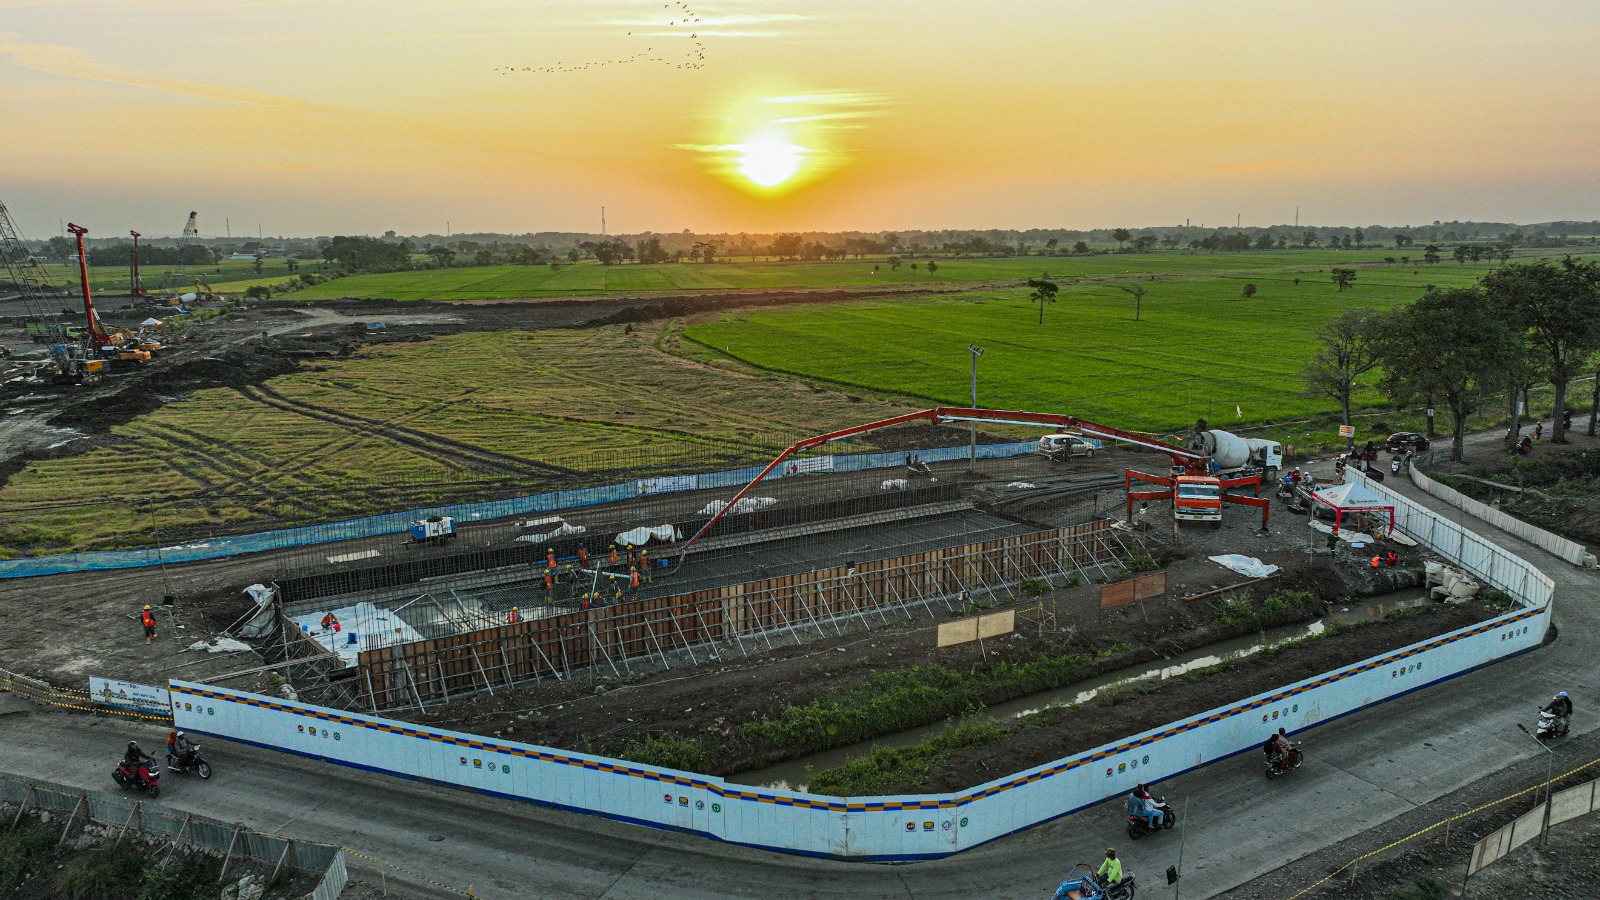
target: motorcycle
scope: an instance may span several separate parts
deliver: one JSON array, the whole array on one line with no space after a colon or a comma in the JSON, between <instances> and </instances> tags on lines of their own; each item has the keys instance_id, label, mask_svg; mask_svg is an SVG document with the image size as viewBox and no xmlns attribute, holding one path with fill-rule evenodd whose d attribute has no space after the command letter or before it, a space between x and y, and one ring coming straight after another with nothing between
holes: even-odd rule
<instances>
[{"instance_id":1,"label":"motorcycle","mask_svg":"<svg viewBox=\"0 0 1600 900\"><path fill-rule=\"evenodd\" d=\"M1137 839L1143 836L1162 830L1172 828L1176 822L1175 813L1162 797L1155 797L1156 808L1162 812L1161 825L1152 827L1143 815L1129 814L1126 831L1130 839Z\"/></svg>"},{"instance_id":2,"label":"motorcycle","mask_svg":"<svg viewBox=\"0 0 1600 900\"><path fill-rule=\"evenodd\" d=\"M1103 885L1089 863L1079 863L1071 870L1052 896L1052 900L1133 900L1136 892L1135 878L1131 873L1125 872L1121 881Z\"/></svg>"},{"instance_id":3,"label":"motorcycle","mask_svg":"<svg viewBox=\"0 0 1600 900\"><path fill-rule=\"evenodd\" d=\"M1391 474L1398 474L1402 471L1403 461L1400 457L1396 457L1391 460L1390 468Z\"/></svg>"},{"instance_id":4,"label":"motorcycle","mask_svg":"<svg viewBox=\"0 0 1600 900\"><path fill-rule=\"evenodd\" d=\"M1264 763L1265 776L1269 779L1273 778L1290 770L1299 768L1303 762L1303 754L1300 742L1293 742L1291 750L1276 757L1268 757Z\"/></svg>"},{"instance_id":5,"label":"motorcycle","mask_svg":"<svg viewBox=\"0 0 1600 900\"><path fill-rule=\"evenodd\" d=\"M1564 736L1568 733L1569 723L1567 717L1559 716L1547 710L1541 710L1536 731L1537 739L1546 740Z\"/></svg>"},{"instance_id":6,"label":"motorcycle","mask_svg":"<svg viewBox=\"0 0 1600 900\"><path fill-rule=\"evenodd\" d=\"M152 799L158 798L160 792L159 783L160 772L151 759L148 766L134 765L130 766L126 763L119 763L112 773L113 780L125 790L135 790L141 793L148 793ZM148 769L148 778L144 777L140 771L141 767Z\"/></svg>"},{"instance_id":7,"label":"motorcycle","mask_svg":"<svg viewBox=\"0 0 1600 900\"><path fill-rule=\"evenodd\" d=\"M168 752L166 757L167 761L166 765L168 770L177 773L193 772L203 780L208 780L212 774L212 766L201 756L201 747L196 743L189 752L181 756Z\"/></svg>"}]
</instances>

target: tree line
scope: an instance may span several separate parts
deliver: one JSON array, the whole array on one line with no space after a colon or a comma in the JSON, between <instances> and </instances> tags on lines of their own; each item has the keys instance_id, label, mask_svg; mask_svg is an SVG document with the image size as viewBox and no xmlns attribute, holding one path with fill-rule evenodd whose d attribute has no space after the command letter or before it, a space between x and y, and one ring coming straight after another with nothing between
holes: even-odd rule
<instances>
[{"instance_id":1,"label":"tree line","mask_svg":"<svg viewBox=\"0 0 1600 900\"><path fill-rule=\"evenodd\" d=\"M1600 411L1600 265L1567 257L1563 261L1505 265L1468 288L1430 289L1415 302L1386 312L1350 309L1324 324L1316 334L1320 349L1303 371L1308 393L1338 401L1344 425L1352 425L1352 396L1374 386L1397 406L1423 403L1430 410L1441 406L1450 416L1452 459L1462 460L1467 419L1503 398L1512 426L1507 433L1507 449L1514 447L1533 385L1548 382L1554 390L1552 441L1565 443L1568 389L1573 380L1592 371L1596 376L1591 409ZM1587 434L1597 433L1593 416Z\"/></svg>"}]
</instances>

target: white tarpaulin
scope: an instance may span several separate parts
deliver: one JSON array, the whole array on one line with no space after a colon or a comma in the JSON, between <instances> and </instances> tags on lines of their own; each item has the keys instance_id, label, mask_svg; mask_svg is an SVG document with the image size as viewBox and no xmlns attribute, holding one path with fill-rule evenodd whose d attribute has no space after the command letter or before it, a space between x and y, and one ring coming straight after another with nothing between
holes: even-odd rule
<instances>
[{"instance_id":1,"label":"white tarpaulin","mask_svg":"<svg viewBox=\"0 0 1600 900\"><path fill-rule=\"evenodd\" d=\"M576 526L563 522L557 529L546 533L520 536L514 540L521 542L529 542L539 544L546 543L559 538L583 534L588 530L585 526Z\"/></svg>"},{"instance_id":2,"label":"white tarpaulin","mask_svg":"<svg viewBox=\"0 0 1600 900\"><path fill-rule=\"evenodd\" d=\"M255 583L244 589L244 592L251 596L258 606L263 606L270 602L273 595L273 589L259 583Z\"/></svg>"},{"instance_id":3,"label":"white tarpaulin","mask_svg":"<svg viewBox=\"0 0 1600 900\"><path fill-rule=\"evenodd\" d=\"M889 479L883 481L880 486L880 490L888 491L891 490L905 490L909 488L909 482L905 479Z\"/></svg>"},{"instance_id":4,"label":"white tarpaulin","mask_svg":"<svg viewBox=\"0 0 1600 900\"><path fill-rule=\"evenodd\" d=\"M1242 575L1255 578L1262 578L1279 571L1280 567L1269 564L1264 564L1258 559L1235 554L1228 554L1217 556L1209 556L1210 560Z\"/></svg>"},{"instance_id":5,"label":"white tarpaulin","mask_svg":"<svg viewBox=\"0 0 1600 900\"><path fill-rule=\"evenodd\" d=\"M1034 483L1022 481L1007 483L1006 487L1010 489L1019 489L1017 490L1033 489L1037 486Z\"/></svg>"},{"instance_id":6,"label":"white tarpaulin","mask_svg":"<svg viewBox=\"0 0 1600 900\"><path fill-rule=\"evenodd\" d=\"M778 502L775 498L765 497L747 497L739 500L729 512L733 514L744 514L763 510L772 506ZM698 512L702 515L715 515L721 512L728 506L727 501L717 500L708 504Z\"/></svg>"},{"instance_id":7,"label":"white tarpaulin","mask_svg":"<svg viewBox=\"0 0 1600 900\"><path fill-rule=\"evenodd\" d=\"M1376 541L1375 536L1362 532L1349 529L1341 528L1339 532L1340 539L1353 544L1370 544ZM1307 522L1309 527L1324 534L1332 532L1332 526L1314 519Z\"/></svg>"},{"instance_id":8,"label":"white tarpaulin","mask_svg":"<svg viewBox=\"0 0 1600 900\"><path fill-rule=\"evenodd\" d=\"M668 524L654 527L640 527L617 535L615 543L621 547L639 546L654 541L659 542L671 542L680 538L672 525Z\"/></svg>"},{"instance_id":9,"label":"white tarpaulin","mask_svg":"<svg viewBox=\"0 0 1600 900\"><path fill-rule=\"evenodd\" d=\"M355 665L359 651L422 640L423 636L396 614L379 608L368 601L331 610L321 610L290 618L305 633L337 655L347 667ZM338 620L338 631L323 628L322 619L330 613Z\"/></svg>"},{"instance_id":10,"label":"white tarpaulin","mask_svg":"<svg viewBox=\"0 0 1600 900\"><path fill-rule=\"evenodd\" d=\"M159 326L163 324L161 320L150 317L139 324L143 327L150 327Z\"/></svg>"},{"instance_id":11,"label":"white tarpaulin","mask_svg":"<svg viewBox=\"0 0 1600 900\"><path fill-rule=\"evenodd\" d=\"M200 641L190 645L186 650L197 651L203 651L213 653L247 651L252 648L243 642L227 637L218 637L214 643L209 643L205 641Z\"/></svg>"}]
</instances>

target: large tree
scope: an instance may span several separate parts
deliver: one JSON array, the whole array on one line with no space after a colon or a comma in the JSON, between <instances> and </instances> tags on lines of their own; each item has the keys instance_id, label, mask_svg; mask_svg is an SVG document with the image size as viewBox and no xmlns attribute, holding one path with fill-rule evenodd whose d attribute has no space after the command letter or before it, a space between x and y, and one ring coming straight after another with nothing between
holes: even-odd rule
<instances>
[{"instance_id":1,"label":"large tree","mask_svg":"<svg viewBox=\"0 0 1600 900\"><path fill-rule=\"evenodd\" d=\"M1357 273L1356 270L1349 268L1333 268L1331 271L1331 279L1336 285L1339 292L1343 292L1348 287L1356 280Z\"/></svg>"},{"instance_id":2,"label":"large tree","mask_svg":"<svg viewBox=\"0 0 1600 900\"><path fill-rule=\"evenodd\" d=\"M1126 243L1131 237L1131 232L1125 228L1117 228L1112 231L1111 235L1119 244L1119 250L1122 249L1122 245Z\"/></svg>"},{"instance_id":3,"label":"large tree","mask_svg":"<svg viewBox=\"0 0 1600 900\"><path fill-rule=\"evenodd\" d=\"M1314 334L1321 348L1303 370L1308 394L1332 398L1340 404L1343 425L1352 425L1352 395L1365 385L1361 379L1379 366L1381 359L1381 321L1378 315L1368 310L1350 309L1324 323ZM1353 447L1353 438L1348 438L1347 443Z\"/></svg>"},{"instance_id":4,"label":"large tree","mask_svg":"<svg viewBox=\"0 0 1600 900\"><path fill-rule=\"evenodd\" d=\"M1038 324L1042 325L1045 305L1047 303L1055 303L1059 288L1056 283L1041 279L1029 279L1027 285L1033 289L1029 295L1030 301L1039 304L1039 317Z\"/></svg>"},{"instance_id":5,"label":"large tree","mask_svg":"<svg viewBox=\"0 0 1600 900\"><path fill-rule=\"evenodd\" d=\"M1504 311L1512 329L1524 333L1531 353L1531 368L1549 379L1555 391L1552 441L1566 442L1563 420L1568 386L1571 380L1587 370L1589 357L1600 348L1600 266L1568 258L1559 264L1543 263L1507 265L1485 276L1481 282L1487 297L1497 308Z\"/></svg>"},{"instance_id":6,"label":"large tree","mask_svg":"<svg viewBox=\"0 0 1600 900\"><path fill-rule=\"evenodd\" d=\"M1444 401L1452 419L1452 459L1462 460L1467 417L1479 409L1484 397L1504 387L1505 369L1516 356L1516 342L1480 288L1432 290L1414 303L1383 315L1379 352L1384 370L1379 386L1398 404L1428 397Z\"/></svg>"}]
</instances>

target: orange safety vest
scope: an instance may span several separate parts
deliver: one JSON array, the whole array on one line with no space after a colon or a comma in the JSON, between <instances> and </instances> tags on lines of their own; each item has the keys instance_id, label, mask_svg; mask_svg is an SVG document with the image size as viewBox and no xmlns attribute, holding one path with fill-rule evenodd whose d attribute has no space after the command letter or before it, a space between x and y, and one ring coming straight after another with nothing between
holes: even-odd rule
<instances>
[{"instance_id":1,"label":"orange safety vest","mask_svg":"<svg viewBox=\"0 0 1600 900\"><path fill-rule=\"evenodd\" d=\"M558 565L552 549L547 552L547 566L553 569Z\"/></svg>"},{"instance_id":2,"label":"orange safety vest","mask_svg":"<svg viewBox=\"0 0 1600 900\"><path fill-rule=\"evenodd\" d=\"M544 575L544 584L547 590L551 589L553 586L552 574L547 570Z\"/></svg>"},{"instance_id":3,"label":"orange safety vest","mask_svg":"<svg viewBox=\"0 0 1600 900\"><path fill-rule=\"evenodd\" d=\"M588 555L584 547L580 546L578 550L578 554L580 566L587 566L588 562Z\"/></svg>"},{"instance_id":4,"label":"orange safety vest","mask_svg":"<svg viewBox=\"0 0 1600 900\"><path fill-rule=\"evenodd\" d=\"M144 627L152 627L156 624L155 619L151 611L147 610L141 610L141 622Z\"/></svg>"},{"instance_id":5,"label":"orange safety vest","mask_svg":"<svg viewBox=\"0 0 1600 900\"><path fill-rule=\"evenodd\" d=\"M1371 567L1375 568L1375 569L1380 567L1382 563L1382 556L1374 556L1371 560Z\"/></svg>"},{"instance_id":6,"label":"orange safety vest","mask_svg":"<svg viewBox=\"0 0 1600 900\"><path fill-rule=\"evenodd\" d=\"M618 556L617 549L613 546L610 551L609 558L610 564L614 565L618 563Z\"/></svg>"},{"instance_id":7,"label":"orange safety vest","mask_svg":"<svg viewBox=\"0 0 1600 900\"><path fill-rule=\"evenodd\" d=\"M631 576L630 583L633 588L637 588L640 583L640 576L638 571L634 570Z\"/></svg>"},{"instance_id":8,"label":"orange safety vest","mask_svg":"<svg viewBox=\"0 0 1600 900\"><path fill-rule=\"evenodd\" d=\"M513 624L520 622L520 615L518 610L514 609L508 613L508 622Z\"/></svg>"}]
</instances>

